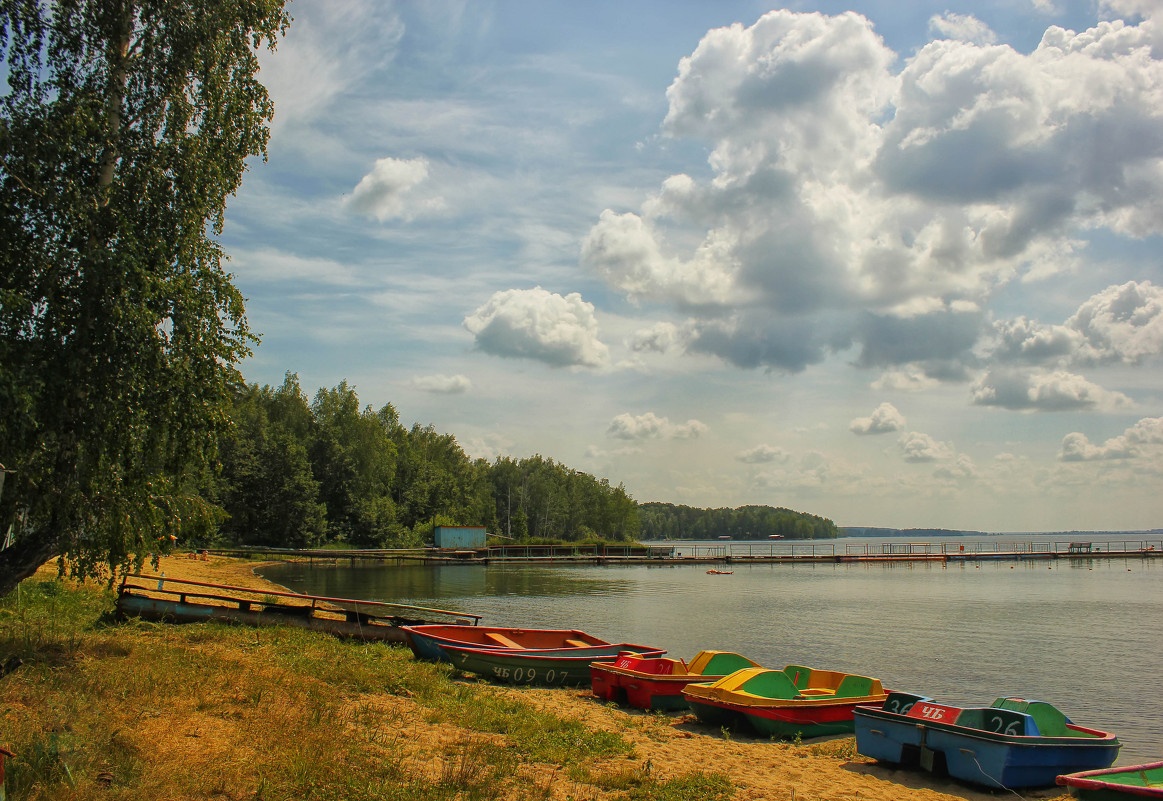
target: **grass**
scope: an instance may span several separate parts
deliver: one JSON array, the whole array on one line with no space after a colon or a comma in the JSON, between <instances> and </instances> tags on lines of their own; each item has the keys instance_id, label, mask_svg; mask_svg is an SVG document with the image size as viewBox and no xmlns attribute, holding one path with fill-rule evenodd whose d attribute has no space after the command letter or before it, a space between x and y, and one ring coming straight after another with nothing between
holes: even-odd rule
<instances>
[{"instance_id":1,"label":"grass","mask_svg":"<svg viewBox=\"0 0 1163 801\"><path fill-rule=\"evenodd\" d=\"M491 799L549 799L555 766L566 772L611 756L632 756L632 746L617 733L591 730L575 720L558 717L486 687L455 681L447 667L415 661L405 648L343 641L295 628L249 628L207 624L178 626L112 619L113 596L105 589L32 579L0 602L0 664L15 656L24 663L0 680L0 744L17 754L7 762L8 801L159 798L276 801L284 799L487 801ZM652 779L626 787L627 799L670 801L693 798L683 786Z\"/></svg>"},{"instance_id":2,"label":"grass","mask_svg":"<svg viewBox=\"0 0 1163 801\"><path fill-rule=\"evenodd\" d=\"M672 779L661 780L652 775L651 762L648 760L642 764L606 774L593 774L583 767L573 771L573 778L603 789L621 791L626 801L725 801L732 798L735 787L727 776L718 772L694 771Z\"/></svg>"}]
</instances>

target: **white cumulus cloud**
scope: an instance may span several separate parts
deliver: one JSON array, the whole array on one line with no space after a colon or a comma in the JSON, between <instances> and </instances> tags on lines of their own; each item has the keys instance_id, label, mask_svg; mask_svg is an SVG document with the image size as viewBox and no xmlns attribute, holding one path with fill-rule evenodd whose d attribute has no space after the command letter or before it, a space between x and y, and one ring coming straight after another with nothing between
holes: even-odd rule
<instances>
[{"instance_id":1,"label":"white cumulus cloud","mask_svg":"<svg viewBox=\"0 0 1163 801\"><path fill-rule=\"evenodd\" d=\"M471 389L471 381L465 376L457 374L452 376L439 374L424 376L415 376L409 381L410 386L423 391L438 394L461 394Z\"/></svg>"},{"instance_id":2,"label":"white cumulus cloud","mask_svg":"<svg viewBox=\"0 0 1163 801\"><path fill-rule=\"evenodd\" d=\"M1163 58L1154 23L1102 22L1080 33L1051 26L1032 53L995 43L988 28L973 17L945 13L932 24L946 38L931 42L897 68L899 61L866 18L851 12L834 16L777 9L752 24L712 29L682 62L670 87L663 135L697 140L709 150L709 177L673 174L636 209L603 210L583 243L582 264L633 299L671 305L692 320L680 347L716 356L736 366L798 370L855 347L858 364L900 377L910 371L943 380L966 380L990 328L983 304L1004 284L1068 270L1084 236L1102 228L1118 237L1143 237L1163 233ZM1028 364L1064 351L1098 360L1131 359L1156 349L1157 330L1143 316L1153 314L1155 289L1144 281L1117 302L1141 304L1134 320L1104 315L1106 296L1099 297L1093 316L1038 330L1024 345L1016 328L1006 333Z\"/></svg>"},{"instance_id":3,"label":"white cumulus cloud","mask_svg":"<svg viewBox=\"0 0 1163 801\"><path fill-rule=\"evenodd\" d=\"M981 44L992 44L996 42L997 36L986 24L972 15L958 14L947 10L943 15L935 15L930 18L929 25L930 30L943 38L954 39Z\"/></svg>"},{"instance_id":4,"label":"white cumulus cloud","mask_svg":"<svg viewBox=\"0 0 1163 801\"><path fill-rule=\"evenodd\" d=\"M1022 316L1011 320L995 321L989 334L980 344L983 357L995 363L1047 368L1075 368L1108 364L1138 365L1163 354L1163 288L1146 281L1131 281L1121 285L1111 286L1086 300L1072 316L1060 324L1040 323Z\"/></svg>"},{"instance_id":5,"label":"white cumulus cloud","mask_svg":"<svg viewBox=\"0 0 1163 801\"><path fill-rule=\"evenodd\" d=\"M614 439L633 440L656 439L692 439L697 438L707 431L708 427L700 421L693 419L681 424L672 424L667 417L660 417L651 412L636 416L625 412L617 416L610 422L606 435Z\"/></svg>"},{"instance_id":6,"label":"white cumulus cloud","mask_svg":"<svg viewBox=\"0 0 1163 801\"><path fill-rule=\"evenodd\" d=\"M1086 362L1119 362L1134 364L1141 362L1145 357L1163 355L1163 287L1154 286L1150 281L1131 281L1119 286L1112 286L1090 298L1065 324L1083 338L1084 344L1080 346L1079 360Z\"/></svg>"},{"instance_id":7,"label":"white cumulus cloud","mask_svg":"<svg viewBox=\"0 0 1163 801\"><path fill-rule=\"evenodd\" d=\"M899 438L898 443L902 455L905 461L914 463L929 462L953 459L957 455L952 443L939 441L927 434L920 432L906 432Z\"/></svg>"},{"instance_id":8,"label":"white cumulus cloud","mask_svg":"<svg viewBox=\"0 0 1163 801\"><path fill-rule=\"evenodd\" d=\"M422 210L437 208L443 204L439 198L420 198L413 190L428 179L428 161L423 158L405 159L383 158L376 161L373 170L362 178L345 202L347 207L360 214L375 218L381 222L396 218L410 219Z\"/></svg>"},{"instance_id":9,"label":"white cumulus cloud","mask_svg":"<svg viewBox=\"0 0 1163 801\"><path fill-rule=\"evenodd\" d=\"M1134 458L1143 455L1149 451L1157 455L1163 455L1163 434L1163 417L1142 419L1119 436L1108 439L1101 445L1093 445L1085 434L1073 432L1064 437L1058 456L1059 460L1068 462L1091 461Z\"/></svg>"},{"instance_id":10,"label":"white cumulus cloud","mask_svg":"<svg viewBox=\"0 0 1163 801\"><path fill-rule=\"evenodd\" d=\"M956 454L947 462L939 465L933 472L934 477L945 481L954 482L979 478L979 473L972 459L964 454Z\"/></svg>"},{"instance_id":11,"label":"white cumulus cloud","mask_svg":"<svg viewBox=\"0 0 1163 801\"><path fill-rule=\"evenodd\" d=\"M785 461L791 456L788 452L782 448L772 446L765 444L761 444L755 447L739 453L736 457L737 460L746 464L759 464L770 463L778 461Z\"/></svg>"},{"instance_id":12,"label":"white cumulus cloud","mask_svg":"<svg viewBox=\"0 0 1163 801\"><path fill-rule=\"evenodd\" d=\"M849 430L858 435L882 434L903 430L906 423L904 416L890 403L885 402L879 405L870 417L856 418L850 422Z\"/></svg>"},{"instance_id":13,"label":"white cumulus cloud","mask_svg":"<svg viewBox=\"0 0 1163 801\"><path fill-rule=\"evenodd\" d=\"M529 290L516 289L498 292L464 320L463 326L474 335L477 347L487 353L501 357L533 359L557 367L601 367L608 362L609 348L598 339L598 327L593 305L583 300L579 293L562 296L537 287Z\"/></svg>"},{"instance_id":14,"label":"white cumulus cloud","mask_svg":"<svg viewBox=\"0 0 1163 801\"><path fill-rule=\"evenodd\" d=\"M918 392L934 388L939 385L939 381L931 377L922 369L914 365L907 365L901 369L886 371L870 384L870 388L877 391L893 390L897 391Z\"/></svg>"},{"instance_id":15,"label":"white cumulus cloud","mask_svg":"<svg viewBox=\"0 0 1163 801\"><path fill-rule=\"evenodd\" d=\"M659 322L648 328L639 330L632 335L627 343L628 347L635 352L651 352L663 354L670 352L680 344L682 335L677 325L665 322Z\"/></svg>"},{"instance_id":16,"label":"white cumulus cloud","mask_svg":"<svg viewBox=\"0 0 1163 801\"><path fill-rule=\"evenodd\" d=\"M1092 410L1110 410L1134 406L1132 400L1122 393L1106 390L1078 375L1063 371L1048 372L1037 370L1009 370L992 370L976 382L972 389L972 400L975 405L997 406L1012 410L1048 411Z\"/></svg>"}]
</instances>

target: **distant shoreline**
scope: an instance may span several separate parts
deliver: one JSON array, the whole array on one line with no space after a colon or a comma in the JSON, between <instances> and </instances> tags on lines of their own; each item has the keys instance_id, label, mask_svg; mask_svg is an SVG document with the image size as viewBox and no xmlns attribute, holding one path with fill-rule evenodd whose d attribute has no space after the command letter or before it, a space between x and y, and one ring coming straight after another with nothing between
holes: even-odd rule
<instances>
[{"instance_id":1,"label":"distant shoreline","mask_svg":"<svg viewBox=\"0 0 1163 801\"><path fill-rule=\"evenodd\" d=\"M841 535L834 539L853 538L869 539L898 537L969 538L973 537L992 538L1012 537L1023 538L1056 538L1074 540L1087 537L1114 537L1121 536L1133 538L1157 539L1163 537L1163 528L1147 530L1107 530L1103 531L1085 530L1036 531L1018 532L988 532L969 530L932 529L924 528L902 529L870 527L837 527ZM801 539L786 537L775 540L765 537L732 537L727 539L715 538L680 538L661 540L641 540L645 543L682 542L714 543L718 542L803 544L829 542L831 538Z\"/></svg>"},{"instance_id":2,"label":"distant shoreline","mask_svg":"<svg viewBox=\"0 0 1163 801\"><path fill-rule=\"evenodd\" d=\"M1111 530L1107 531L1085 530L1036 531L1014 532L986 532L980 531L919 528L904 529L869 527L837 527L844 537L895 537L899 536L966 537L1029 537L1033 536L1048 537L1058 536L1075 538L1081 536L1114 536L1157 537L1163 535L1163 529L1141 530Z\"/></svg>"}]
</instances>

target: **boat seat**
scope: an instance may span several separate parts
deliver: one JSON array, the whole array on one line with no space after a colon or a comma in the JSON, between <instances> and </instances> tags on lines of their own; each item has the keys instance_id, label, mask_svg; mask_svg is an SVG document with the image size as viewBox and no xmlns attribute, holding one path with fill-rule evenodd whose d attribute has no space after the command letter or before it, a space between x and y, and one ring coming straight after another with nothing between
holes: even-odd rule
<instances>
[{"instance_id":1,"label":"boat seat","mask_svg":"<svg viewBox=\"0 0 1163 801\"><path fill-rule=\"evenodd\" d=\"M879 695L881 691L879 680L864 676L848 674L840 683L835 692L835 696L852 698Z\"/></svg>"},{"instance_id":2,"label":"boat seat","mask_svg":"<svg viewBox=\"0 0 1163 801\"><path fill-rule=\"evenodd\" d=\"M1011 709L996 707L972 708L961 710L954 723L958 726L1012 736L1038 736L1036 724L1027 714Z\"/></svg>"},{"instance_id":3,"label":"boat seat","mask_svg":"<svg viewBox=\"0 0 1163 801\"><path fill-rule=\"evenodd\" d=\"M740 686L737 689L747 693L773 699L785 699L790 700L796 698L798 693L790 678L783 671L769 670L758 670Z\"/></svg>"},{"instance_id":4,"label":"boat seat","mask_svg":"<svg viewBox=\"0 0 1163 801\"><path fill-rule=\"evenodd\" d=\"M811 679L812 669L807 667L796 665L788 665L782 670L797 688L802 690L811 686Z\"/></svg>"},{"instance_id":5,"label":"boat seat","mask_svg":"<svg viewBox=\"0 0 1163 801\"><path fill-rule=\"evenodd\" d=\"M504 635L494 632L485 632L485 638L494 642L507 648L519 650L524 650L522 646Z\"/></svg>"},{"instance_id":6,"label":"boat seat","mask_svg":"<svg viewBox=\"0 0 1163 801\"><path fill-rule=\"evenodd\" d=\"M711 676L719 675L725 676L742 669L757 667L756 663L738 654L730 652L715 652L704 664L697 666L692 662L692 669L698 668L698 675Z\"/></svg>"},{"instance_id":7,"label":"boat seat","mask_svg":"<svg viewBox=\"0 0 1163 801\"><path fill-rule=\"evenodd\" d=\"M906 715L917 702L929 699L928 697L902 692L893 692L888 694L883 705L883 710L892 713L902 715Z\"/></svg>"},{"instance_id":8,"label":"boat seat","mask_svg":"<svg viewBox=\"0 0 1163 801\"><path fill-rule=\"evenodd\" d=\"M1039 701L1010 698L996 700L991 706L995 708L1007 709L1028 714L1033 719L1038 731L1042 736L1054 737L1071 736L1075 733L1066 728L1069 720L1060 710L1048 703Z\"/></svg>"},{"instance_id":9,"label":"boat seat","mask_svg":"<svg viewBox=\"0 0 1163 801\"><path fill-rule=\"evenodd\" d=\"M583 641L575 639L566 639L565 644L572 647L587 647L590 645Z\"/></svg>"}]
</instances>

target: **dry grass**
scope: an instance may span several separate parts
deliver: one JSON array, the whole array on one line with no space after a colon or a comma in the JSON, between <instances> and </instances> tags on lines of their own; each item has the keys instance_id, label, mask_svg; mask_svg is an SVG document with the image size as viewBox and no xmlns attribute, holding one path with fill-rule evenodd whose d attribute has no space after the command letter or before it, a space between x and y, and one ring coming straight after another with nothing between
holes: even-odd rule
<instances>
[{"instance_id":1,"label":"dry grass","mask_svg":"<svg viewBox=\"0 0 1163 801\"><path fill-rule=\"evenodd\" d=\"M351 642L289 628L258 629L206 624L184 626L113 620L110 592L36 577L0 604L0 662L15 655L24 664L0 681L0 742L18 755L8 762L8 799L22 799L263 799L400 799L551 799L557 783L577 789L558 768L630 753L633 747L616 732L589 729L578 721L538 709L492 687L456 681L449 668L416 661L401 647Z\"/></svg>"}]
</instances>

